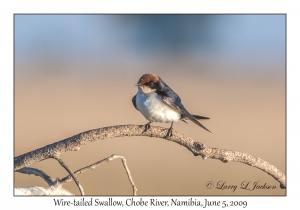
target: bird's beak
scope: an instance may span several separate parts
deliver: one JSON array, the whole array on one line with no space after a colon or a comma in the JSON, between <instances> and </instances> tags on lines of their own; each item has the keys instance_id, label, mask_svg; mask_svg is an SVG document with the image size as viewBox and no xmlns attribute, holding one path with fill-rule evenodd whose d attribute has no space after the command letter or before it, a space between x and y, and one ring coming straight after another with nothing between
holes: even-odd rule
<instances>
[{"instance_id":1,"label":"bird's beak","mask_svg":"<svg viewBox=\"0 0 300 210\"><path fill-rule=\"evenodd\" d=\"M142 86L142 84L138 83L139 84L135 84L135 86Z\"/></svg>"}]
</instances>

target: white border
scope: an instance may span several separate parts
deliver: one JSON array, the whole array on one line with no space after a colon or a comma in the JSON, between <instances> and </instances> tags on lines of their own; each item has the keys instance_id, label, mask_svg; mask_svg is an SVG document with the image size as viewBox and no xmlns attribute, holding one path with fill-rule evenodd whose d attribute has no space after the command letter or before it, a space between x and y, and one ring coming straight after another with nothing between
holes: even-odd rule
<instances>
[{"instance_id":1,"label":"white border","mask_svg":"<svg viewBox=\"0 0 300 210\"><path fill-rule=\"evenodd\" d=\"M198 13L287 13L287 122L287 157L288 161L287 180L287 197L274 197L270 196L266 197L208 197L209 199L230 201L231 200L248 200L248 207L245 209L260 209L265 207L277 209L286 207L298 206L299 199L297 195L300 186L297 177L299 169L298 153L299 143L299 111L300 106L299 99L300 92L299 85L299 48L300 50L299 42L300 38L299 29L300 22L299 9L298 5L296 1L266 1L260 0L242 1L238 0L232 1L217 0L203 1L161 1L156 0L148 1L118 1L114 0L106 1L92 1L86 0L81 2L75 1L63 1L59 0L43 1L35 1L31 0L27 1L13 1L3 0L0 7L1 13L0 23L1 25L1 37L0 41L1 51L0 87L1 99L0 119L1 137L1 170L2 184L0 192L1 200L1 205L5 209L10 206L33 209L43 207L53 207L53 197L32 198L26 197L22 198L18 197L13 197L13 162L12 158L13 150L13 14L16 13ZM126 200L126 197L117 197L121 200ZM199 197L199 199L205 199L205 197Z\"/></svg>"}]
</instances>

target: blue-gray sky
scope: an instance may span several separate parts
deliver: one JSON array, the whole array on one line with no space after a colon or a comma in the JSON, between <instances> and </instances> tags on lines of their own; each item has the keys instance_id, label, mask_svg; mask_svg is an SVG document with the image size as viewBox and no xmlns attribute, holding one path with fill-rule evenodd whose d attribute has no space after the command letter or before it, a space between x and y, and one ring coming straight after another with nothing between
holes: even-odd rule
<instances>
[{"instance_id":1,"label":"blue-gray sky","mask_svg":"<svg viewBox=\"0 0 300 210\"><path fill-rule=\"evenodd\" d=\"M15 62L34 62L39 59L50 58L57 60L63 59L74 63L78 60L112 62L127 60L138 62L142 59L155 60L155 56L173 55L197 57L204 54L219 62L236 63L248 63L252 65L263 63L272 66L285 67L285 15L15 15Z\"/></svg>"}]
</instances>

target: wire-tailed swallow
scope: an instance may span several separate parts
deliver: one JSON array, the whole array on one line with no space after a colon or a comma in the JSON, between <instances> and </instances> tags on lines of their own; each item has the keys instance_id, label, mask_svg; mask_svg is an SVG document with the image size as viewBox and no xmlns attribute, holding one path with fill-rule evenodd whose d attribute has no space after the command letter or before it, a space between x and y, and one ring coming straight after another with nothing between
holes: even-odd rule
<instances>
[{"instance_id":1,"label":"wire-tailed swallow","mask_svg":"<svg viewBox=\"0 0 300 210\"><path fill-rule=\"evenodd\" d=\"M210 132L210 131L201 124L197 119L209 119L211 118L191 114L187 111L182 103L180 98L167 84L163 82L161 78L154 74L144 74L139 80L136 85L138 88L138 92L132 99L133 104L136 109L149 121L146 125L145 131L150 128L150 123L154 122L167 123L172 123L166 136L166 138L172 136L172 131L173 123L179 120L186 122L185 120L190 120L202 128Z\"/></svg>"}]
</instances>

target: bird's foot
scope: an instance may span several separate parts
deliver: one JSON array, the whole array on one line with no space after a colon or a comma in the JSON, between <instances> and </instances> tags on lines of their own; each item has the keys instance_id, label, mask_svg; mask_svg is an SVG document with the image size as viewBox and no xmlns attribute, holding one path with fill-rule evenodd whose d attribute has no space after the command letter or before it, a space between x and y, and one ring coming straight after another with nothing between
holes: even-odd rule
<instances>
[{"instance_id":1,"label":"bird's foot","mask_svg":"<svg viewBox=\"0 0 300 210\"><path fill-rule=\"evenodd\" d=\"M151 124L150 126L151 122L147 122L149 123L145 124L145 128L143 132L141 133L143 133L149 130L151 126Z\"/></svg>"},{"instance_id":2,"label":"bird's foot","mask_svg":"<svg viewBox=\"0 0 300 210\"><path fill-rule=\"evenodd\" d=\"M173 128L169 128L169 129L165 137L163 138L167 139L171 138L173 134L172 135Z\"/></svg>"}]
</instances>

